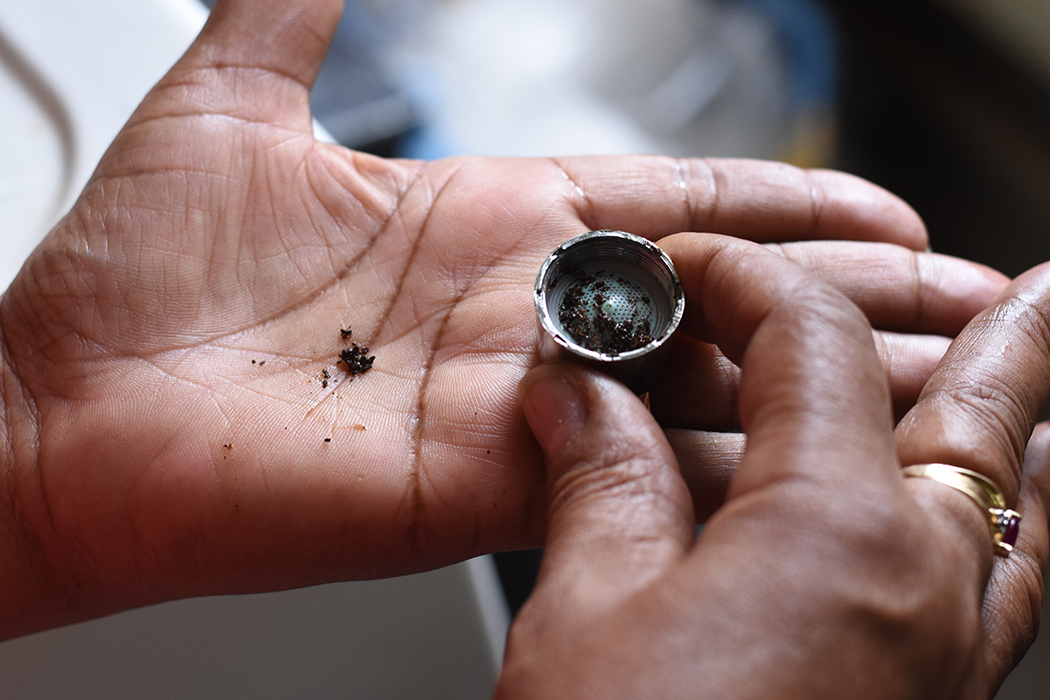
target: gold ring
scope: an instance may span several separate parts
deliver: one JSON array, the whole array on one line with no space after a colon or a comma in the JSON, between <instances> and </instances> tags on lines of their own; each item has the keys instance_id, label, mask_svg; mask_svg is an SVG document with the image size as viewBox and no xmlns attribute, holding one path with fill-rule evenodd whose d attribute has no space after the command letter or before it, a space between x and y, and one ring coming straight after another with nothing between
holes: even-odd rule
<instances>
[{"instance_id":1,"label":"gold ring","mask_svg":"<svg viewBox=\"0 0 1050 700\"><path fill-rule=\"evenodd\" d=\"M1006 507L1005 499L999 488L988 478L976 472L951 465L939 463L926 463L906 467L902 470L905 477L928 478L950 487L967 495L987 515L994 544L996 554L1005 557L1011 553L1018 538L1020 525L1022 518L1021 514Z\"/></svg>"}]
</instances>

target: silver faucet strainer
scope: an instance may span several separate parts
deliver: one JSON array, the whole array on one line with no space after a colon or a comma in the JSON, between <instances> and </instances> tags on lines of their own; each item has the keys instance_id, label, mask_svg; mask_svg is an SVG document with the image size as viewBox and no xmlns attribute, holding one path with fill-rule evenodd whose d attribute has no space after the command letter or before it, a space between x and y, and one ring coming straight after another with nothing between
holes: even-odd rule
<instances>
[{"instance_id":1,"label":"silver faucet strainer","mask_svg":"<svg viewBox=\"0 0 1050 700\"><path fill-rule=\"evenodd\" d=\"M616 377L637 392L644 391L659 368L660 351L675 330L684 312L684 297L679 280L669 257L658 247L644 238L620 231L600 230L577 236L555 249L542 265L535 284L534 297L541 330L541 358L545 360L561 357L582 361Z\"/></svg>"}]
</instances>

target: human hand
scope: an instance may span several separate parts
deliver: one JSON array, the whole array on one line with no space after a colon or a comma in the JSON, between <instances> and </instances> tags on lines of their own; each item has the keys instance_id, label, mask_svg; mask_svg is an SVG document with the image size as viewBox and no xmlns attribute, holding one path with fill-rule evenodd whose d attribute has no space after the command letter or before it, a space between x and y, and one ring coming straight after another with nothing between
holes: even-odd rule
<instances>
[{"instance_id":1,"label":"human hand","mask_svg":"<svg viewBox=\"0 0 1050 700\"><path fill-rule=\"evenodd\" d=\"M10 535L0 551L0 638L148 603L191 595L273 589L347 578L383 576L433 567L488 551L536 544L543 537L541 460L515 401L518 380L535 362L536 329L529 291L540 262L554 246L585 230L610 226L657 238L682 230L708 230L782 244L871 302L867 310L876 317L918 319L902 330L953 335L998 290L999 278L975 266L922 254L926 235L913 211L880 189L845 175L750 162L622 158L543 160L455 159L430 163L381 160L313 140L307 94L340 12L337 0L229 0L219 3L199 40L147 98L111 147L74 209L34 253L0 303L4 424L1 528ZM344 327L377 357L373 370L352 380L337 362ZM903 365L929 367L941 345L916 350ZM858 241L855 254L841 254L840 243L788 243L823 237ZM915 295L901 299L881 292L904 280ZM873 252L884 266L857 270L853 260Z\"/></svg>"},{"instance_id":2,"label":"human hand","mask_svg":"<svg viewBox=\"0 0 1050 700\"><path fill-rule=\"evenodd\" d=\"M930 481L902 478L896 451L905 463L944 461L982 471L995 479L1015 504L1027 423L1050 388L1049 269L1040 282L1020 281L997 311L990 311L965 330L895 439L888 388L865 319L845 299L793 266L740 241L684 234L663 241L679 268L688 299L684 331L715 342L741 366L738 407L748 442L724 503L695 539L692 499L660 428L641 403L614 381L570 364L535 368L522 383L523 409L548 458L548 539L536 589L512 626L497 699L540 697L924 698L988 698L1029 638L1048 546L1045 505L1050 492L1047 431L1034 442L1018 507L1026 518L1013 556L995 561L986 517L965 496Z\"/></svg>"},{"instance_id":3,"label":"human hand","mask_svg":"<svg viewBox=\"0 0 1050 700\"><path fill-rule=\"evenodd\" d=\"M986 578L976 651L955 697L967 699L992 697L1033 641L1039 626L1048 553L1046 512L1050 479L1050 422L1037 423L1050 393L1050 264L1043 264L1018 277L991 307L977 316L956 340L910 413L902 421L896 431L897 450L903 464L942 462L967 468L989 477L1024 516L1019 540L1010 558L993 557L974 534L988 529L967 499L925 480L911 480L919 498L927 500L941 499L940 507L946 511L956 527L949 541L960 550L960 559L970 565L958 573Z\"/></svg>"},{"instance_id":4,"label":"human hand","mask_svg":"<svg viewBox=\"0 0 1050 700\"><path fill-rule=\"evenodd\" d=\"M875 329L876 349L887 372L895 416L901 417L912 407L950 342L976 312L983 310L1009 281L998 273L974 264L934 254L916 253L899 246L837 241L807 241L766 246L799 264L846 295L863 310ZM670 365L674 367L649 393L652 411L666 431L694 499L694 508L700 522L723 503L727 487L746 444L738 421L737 390L739 370L716 346L680 333L673 339ZM672 237L660 243L676 259L682 238Z\"/></svg>"}]
</instances>

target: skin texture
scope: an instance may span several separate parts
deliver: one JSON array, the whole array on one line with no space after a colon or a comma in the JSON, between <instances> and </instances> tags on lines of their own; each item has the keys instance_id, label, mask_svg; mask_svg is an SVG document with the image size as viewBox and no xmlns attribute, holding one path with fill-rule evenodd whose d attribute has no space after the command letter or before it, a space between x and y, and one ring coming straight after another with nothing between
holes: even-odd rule
<instances>
[{"instance_id":1,"label":"skin texture","mask_svg":"<svg viewBox=\"0 0 1050 700\"><path fill-rule=\"evenodd\" d=\"M623 386L594 372L567 364L539 366L522 381L523 410L547 457L548 526L545 555L536 590L512 626L497 698L963 698L990 698L1027 646L1038 622L1048 545L1046 504L1050 489L1050 430L1037 429L1019 477L1032 423L1050 388L1050 266L1027 274L959 335L917 403L895 432L887 383L864 315L838 292L789 263L745 241L684 233L663 241L682 277L688 302L685 332L713 341L740 366L738 417L748 440L722 505L694 539L692 498L659 424ZM900 465L941 460L980 471L996 480L1025 516L1019 545L1009 559L995 558L987 522L968 498L935 482L901 477Z\"/></svg>"},{"instance_id":2,"label":"skin texture","mask_svg":"<svg viewBox=\"0 0 1050 700\"><path fill-rule=\"evenodd\" d=\"M0 637L15 636L144 604L192 595L270 590L342 579L388 576L431 568L486 552L537 545L546 533L544 463L517 401L518 382L536 363L536 324L530 298L534 276L545 256L565 239L593 228L619 228L657 239L682 231L710 231L767 243L847 293L877 325L885 376L900 404L910 406L952 336L1001 291L1006 278L980 266L923 252L927 235L915 213L894 196L851 176L768 163L643 157L515 160L460 158L429 163L381 160L313 140L307 94L342 8L335 0L228 0L218 3L200 38L144 101L109 149L77 204L33 254L0 302L0 385L4 428L0 452ZM718 480L740 455L706 439L735 423L739 374L710 346L689 341L668 370L717 393L711 414L694 414L654 391L654 410L672 417L684 468L698 488ZM374 369L351 380L337 360L346 327L376 357Z\"/></svg>"}]
</instances>

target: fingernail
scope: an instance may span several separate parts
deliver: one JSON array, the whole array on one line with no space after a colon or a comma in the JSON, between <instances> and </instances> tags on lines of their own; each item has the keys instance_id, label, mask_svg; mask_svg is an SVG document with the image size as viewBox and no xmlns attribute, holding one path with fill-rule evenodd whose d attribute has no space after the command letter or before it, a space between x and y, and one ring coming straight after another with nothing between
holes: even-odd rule
<instances>
[{"instance_id":1,"label":"fingernail","mask_svg":"<svg viewBox=\"0 0 1050 700\"><path fill-rule=\"evenodd\" d=\"M526 385L523 403L524 411L529 425L548 458L556 457L583 428L588 416L587 403L579 385L560 371L540 371L544 373Z\"/></svg>"}]
</instances>

